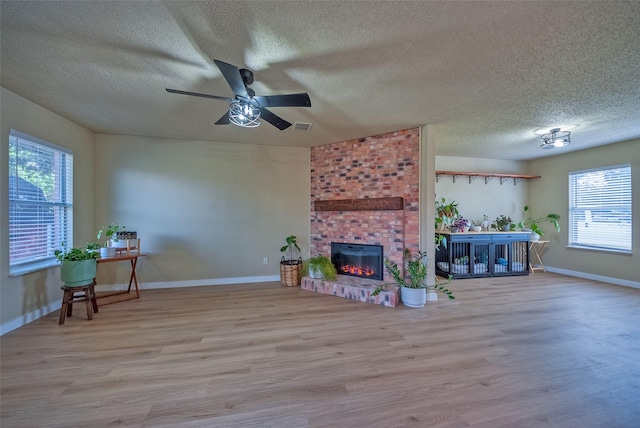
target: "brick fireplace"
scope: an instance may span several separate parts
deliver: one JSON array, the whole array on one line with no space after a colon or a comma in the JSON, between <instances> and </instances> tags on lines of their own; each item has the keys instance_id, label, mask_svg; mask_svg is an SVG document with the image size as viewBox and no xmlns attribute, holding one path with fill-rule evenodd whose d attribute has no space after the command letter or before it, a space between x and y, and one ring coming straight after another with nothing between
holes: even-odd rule
<instances>
[{"instance_id":1,"label":"brick fireplace","mask_svg":"<svg viewBox=\"0 0 640 428\"><path fill-rule=\"evenodd\" d=\"M377 245L383 246L385 258L401 263L403 248L409 248L412 252L419 249L419 128L390 133L311 148L311 236L310 249L311 257L320 254L331 256L331 242ZM371 204L356 204L358 208L350 208L351 202L364 199L402 200L402 207ZM386 271L383 279L389 280Z\"/></svg>"}]
</instances>

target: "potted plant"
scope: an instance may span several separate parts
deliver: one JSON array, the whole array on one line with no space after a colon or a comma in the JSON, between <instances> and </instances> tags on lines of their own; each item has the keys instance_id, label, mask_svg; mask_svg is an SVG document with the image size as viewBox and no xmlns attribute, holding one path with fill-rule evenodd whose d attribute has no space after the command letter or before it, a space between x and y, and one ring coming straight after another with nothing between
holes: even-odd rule
<instances>
[{"instance_id":1,"label":"potted plant","mask_svg":"<svg viewBox=\"0 0 640 428\"><path fill-rule=\"evenodd\" d=\"M115 255L115 247L114 243L118 242L118 238L117 234L120 230L124 230L126 228L123 226L116 225L112 223L108 226L102 226L99 230L97 234L97 239L100 240L104 234L105 240L104 245L100 250L101 257L107 257Z\"/></svg>"},{"instance_id":2,"label":"potted plant","mask_svg":"<svg viewBox=\"0 0 640 428\"><path fill-rule=\"evenodd\" d=\"M327 256L319 255L318 256L312 257L303 262L302 271L302 276L308 276L312 278L317 278L333 281L337 278L337 271L335 266Z\"/></svg>"},{"instance_id":3,"label":"potted plant","mask_svg":"<svg viewBox=\"0 0 640 428\"><path fill-rule=\"evenodd\" d=\"M429 285L424 283L427 276L427 253L419 251L413 255L409 249L405 249L403 253L403 258L404 272L402 272L398 264L388 259L384 261L385 268L394 280L396 285L400 287L402 301L405 306L419 308L425 306L427 289L431 289L442 292L450 299L454 299L454 294L443 285L450 283L450 278L444 283ZM378 286L372 294L376 295L387 288L388 285Z\"/></svg>"},{"instance_id":4,"label":"potted plant","mask_svg":"<svg viewBox=\"0 0 640 428\"><path fill-rule=\"evenodd\" d=\"M561 217L559 215L551 213L541 217L535 217L530 209L528 205L523 208L526 216L528 212L528 215L524 220L518 223L517 227L524 229L531 229L531 241L538 241L540 237L544 236L544 231L540 227L540 223L545 222L545 221L551 223L556 231L556 232L560 232L560 227L558 221Z\"/></svg>"},{"instance_id":5,"label":"potted plant","mask_svg":"<svg viewBox=\"0 0 640 428\"><path fill-rule=\"evenodd\" d=\"M482 230L487 231L489 230L489 219L487 215L485 214L484 213L482 222L481 224Z\"/></svg>"},{"instance_id":6,"label":"potted plant","mask_svg":"<svg viewBox=\"0 0 640 428\"><path fill-rule=\"evenodd\" d=\"M54 254L61 263L61 279L66 286L73 287L82 286L90 284L95 280L97 267L97 260L99 257L99 253L95 251L91 251L86 248L73 248L66 250L64 242L61 249L54 251Z\"/></svg>"},{"instance_id":7,"label":"potted plant","mask_svg":"<svg viewBox=\"0 0 640 428\"><path fill-rule=\"evenodd\" d=\"M282 257L280 264L281 283L286 286L295 286L300 285L302 258L294 259L293 256L294 256L293 252L294 248L300 253L300 248L297 242L297 238L294 234L285 239L286 244L280 248L280 252L286 253Z\"/></svg>"},{"instance_id":8,"label":"potted plant","mask_svg":"<svg viewBox=\"0 0 640 428\"><path fill-rule=\"evenodd\" d=\"M510 217L503 215L499 215L495 220L491 227L493 227L497 230L502 231L507 231L511 230L512 221Z\"/></svg>"},{"instance_id":9,"label":"potted plant","mask_svg":"<svg viewBox=\"0 0 640 428\"><path fill-rule=\"evenodd\" d=\"M461 216L457 218L456 218L450 227L451 231L454 232L468 232L470 228L471 224L470 221Z\"/></svg>"},{"instance_id":10,"label":"potted plant","mask_svg":"<svg viewBox=\"0 0 640 428\"><path fill-rule=\"evenodd\" d=\"M94 242L87 242L85 246L86 250L88 251L95 252L99 252L100 247L98 243Z\"/></svg>"},{"instance_id":11,"label":"potted plant","mask_svg":"<svg viewBox=\"0 0 640 428\"><path fill-rule=\"evenodd\" d=\"M439 230L445 230L447 226L451 224L459 215L458 205L455 201L447 202L446 198L442 198L436 201L435 207L436 215L436 228Z\"/></svg>"}]
</instances>

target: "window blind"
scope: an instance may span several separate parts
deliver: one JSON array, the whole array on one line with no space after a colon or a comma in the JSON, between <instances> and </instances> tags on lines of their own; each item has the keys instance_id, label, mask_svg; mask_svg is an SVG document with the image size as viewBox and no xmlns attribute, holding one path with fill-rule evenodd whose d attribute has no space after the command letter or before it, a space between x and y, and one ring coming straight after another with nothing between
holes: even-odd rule
<instances>
[{"instance_id":1,"label":"window blind","mask_svg":"<svg viewBox=\"0 0 640 428\"><path fill-rule=\"evenodd\" d=\"M20 274L57 263L53 252L61 247L61 243L72 243L73 205L73 156L72 151L10 129L9 142L9 256L10 274Z\"/></svg>"},{"instance_id":2,"label":"window blind","mask_svg":"<svg viewBox=\"0 0 640 428\"><path fill-rule=\"evenodd\" d=\"M631 170L630 164L601 169L575 172L569 173L569 246L608 250L627 251L632 251L632 203Z\"/></svg>"}]
</instances>

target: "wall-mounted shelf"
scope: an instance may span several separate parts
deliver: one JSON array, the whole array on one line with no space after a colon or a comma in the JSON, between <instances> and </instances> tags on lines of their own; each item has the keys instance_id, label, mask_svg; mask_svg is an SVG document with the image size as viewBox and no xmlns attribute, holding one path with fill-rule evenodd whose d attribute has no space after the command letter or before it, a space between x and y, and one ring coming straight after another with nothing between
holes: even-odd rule
<instances>
[{"instance_id":1,"label":"wall-mounted shelf","mask_svg":"<svg viewBox=\"0 0 640 428\"><path fill-rule=\"evenodd\" d=\"M533 179L542 178L540 176L521 174L513 174L491 173L471 172L449 171L436 171L436 181L437 181L444 176L452 176L452 180L454 184L458 178L463 176L468 178L469 184L477 177L483 177L486 185L494 177L499 178L501 185L509 179L513 179L515 185L524 179Z\"/></svg>"}]
</instances>

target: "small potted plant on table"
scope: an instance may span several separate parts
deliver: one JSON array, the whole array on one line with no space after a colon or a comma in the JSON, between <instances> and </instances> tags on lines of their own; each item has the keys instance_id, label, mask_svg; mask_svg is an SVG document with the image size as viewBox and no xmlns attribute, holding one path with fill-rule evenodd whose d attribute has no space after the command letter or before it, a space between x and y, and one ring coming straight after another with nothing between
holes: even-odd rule
<instances>
[{"instance_id":1,"label":"small potted plant on table","mask_svg":"<svg viewBox=\"0 0 640 428\"><path fill-rule=\"evenodd\" d=\"M105 239L103 247L100 247L100 257L111 257L115 255L116 249L114 243L118 242L118 238L117 235L120 230L124 230L126 228L123 226L116 225L112 223L108 226L102 226L99 230L97 234L97 239L100 240L104 234Z\"/></svg>"},{"instance_id":2,"label":"small potted plant on table","mask_svg":"<svg viewBox=\"0 0 640 428\"><path fill-rule=\"evenodd\" d=\"M446 230L446 227L452 224L455 219L459 216L459 212L458 205L455 201L447 202L446 198L442 198L436 201L435 207L436 215L435 221L437 229L441 231Z\"/></svg>"},{"instance_id":3,"label":"small potted plant on table","mask_svg":"<svg viewBox=\"0 0 640 428\"><path fill-rule=\"evenodd\" d=\"M468 232L470 228L471 224L470 221L461 216L456 219L450 227L451 232Z\"/></svg>"},{"instance_id":4,"label":"small potted plant on table","mask_svg":"<svg viewBox=\"0 0 640 428\"><path fill-rule=\"evenodd\" d=\"M495 220L493 224L492 225L496 230L501 231L509 231L511 230L512 222L511 218L507 216L503 215L499 215Z\"/></svg>"}]
</instances>

